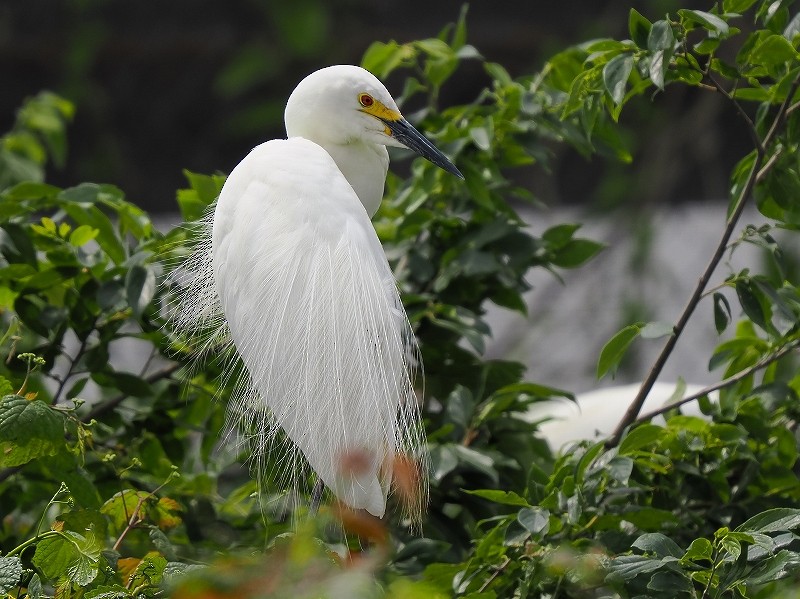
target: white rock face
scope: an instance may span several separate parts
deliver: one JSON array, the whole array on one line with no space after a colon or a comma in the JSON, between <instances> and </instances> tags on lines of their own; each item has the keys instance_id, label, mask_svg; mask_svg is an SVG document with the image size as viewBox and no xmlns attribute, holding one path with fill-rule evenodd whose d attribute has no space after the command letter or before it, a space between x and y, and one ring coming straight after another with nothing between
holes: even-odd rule
<instances>
[{"instance_id":1,"label":"white rock face","mask_svg":"<svg viewBox=\"0 0 800 599\"><path fill-rule=\"evenodd\" d=\"M534 287L526 296L529 317L491 306L487 317L494 335L487 345L488 357L518 360L527 366L530 380L578 393L603 387L643 380L665 339L638 339L630 349L626 360L615 379L595 380L596 363L602 347L618 330L636 321L674 323L680 314L719 240L725 225L726 206L718 202L665 208L646 219L625 221L618 212L608 217L565 211L523 213L534 234L539 235L549 227L562 222L586 223L577 235L605 243L607 247L589 263L575 270L559 272L564 282L542 269L532 271L528 278ZM712 302L710 296L701 302L661 375L663 381L684 380L699 384L709 384L719 379L718 372L708 372L708 363L715 347L730 335L728 330L720 338L714 327ZM727 254L708 288L718 285L731 273L746 267L760 271L764 262L764 251L746 243L731 256ZM749 223L761 226L766 220L751 209L742 219L740 229ZM740 317L735 293L725 291L733 308L735 321Z\"/></svg>"}]
</instances>

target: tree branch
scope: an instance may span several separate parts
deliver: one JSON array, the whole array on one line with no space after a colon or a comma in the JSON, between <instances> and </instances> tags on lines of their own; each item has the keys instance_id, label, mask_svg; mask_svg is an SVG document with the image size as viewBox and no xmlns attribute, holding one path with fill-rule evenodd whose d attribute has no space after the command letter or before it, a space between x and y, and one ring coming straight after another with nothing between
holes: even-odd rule
<instances>
[{"instance_id":1,"label":"tree branch","mask_svg":"<svg viewBox=\"0 0 800 599\"><path fill-rule=\"evenodd\" d=\"M130 396L126 394L121 394L110 399L106 402L95 405L90 411L81 421L88 422L102 415L116 407ZM150 384L168 377L183 366L182 364L175 362L159 370L154 372L143 379Z\"/></svg>"},{"instance_id":2,"label":"tree branch","mask_svg":"<svg viewBox=\"0 0 800 599\"><path fill-rule=\"evenodd\" d=\"M749 367L717 383L708 386L695 393L657 409L638 416L635 421L637 423L648 421L671 410L698 399L715 391L734 385L752 374L764 368L783 357L800 346L800 340L796 340L786 345L785 345L776 352L765 357Z\"/></svg>"},{"instance_id":3,"label":"tree branch","mask_svg":"<svg viewBox=\"0 0 800 599\"><path fill-rule=\"evenodd\" d=\"M763 178L777 161L779 150L765 161L766 151L777 134L800 84L800 73L795 79L785 99L781 105L769 130L762 141L756 147L756 158L750 173L724 229L722 236L673 330L673 334L669 337L642 384L639 391L619 423L607 445L612 447L618 444L625 429L635 421L647 396L651 390L701 299L704 291L723 256L729 241L757 182ZM751 132L756 133L749 116L747 122ZM727 92L726 95L739 110L738 104Z\"/></svg>"}]
</instances>

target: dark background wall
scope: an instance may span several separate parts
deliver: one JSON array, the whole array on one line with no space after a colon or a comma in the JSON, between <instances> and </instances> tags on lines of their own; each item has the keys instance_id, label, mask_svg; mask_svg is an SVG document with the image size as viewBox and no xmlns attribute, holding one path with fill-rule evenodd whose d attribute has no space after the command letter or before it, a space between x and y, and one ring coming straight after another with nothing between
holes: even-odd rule
<instances>
[{"instance_id":1,"label":"dark background wall","mask_svg":"<svg viewBox=\"0 0 800 599\"><path fill-rule=\"evenodd\" d=\"M412 0L278 0L166 0L158 3L129 0L0 0L0 132L9 129L21 100L46 88L62 94L77 103L77 114L69 136L70 155L65 170L52 172L51 181L66 186L85 180L115 183L126 191L129 198L151 211L174 210L174 191L183 184L182 169L228 172L251 147L266 139L283 135L282 114L285 99L295 84L309 71L333 63L357 63L372 41L393 39L402 42L436 35L444 25L457 19L461 3ZM556 147L552 173L534 169L523 177L547 203L590 203L601 207L625 201L646 204L724 197L727 186L726 175L744 141L728 133L732 117L711 94L667 91L653 107L626 110L623 121L638 133L632 140L635 164L624 166L579 157L566 148ZM484 56L507 67L514 76L532 73L554 52L591 37L626 36L629 2L625 0L555 2L474 0L469 9L467 38ZM443 103L471 101L486 81L479 65L466 63L444 90ZM634 6L654 20L681 5L707 9L711 2L637 1ZM389 80L388 87L399 91L400 83ZM699 130L712 132L698 137Z\"/></svg>"}]
</instances>

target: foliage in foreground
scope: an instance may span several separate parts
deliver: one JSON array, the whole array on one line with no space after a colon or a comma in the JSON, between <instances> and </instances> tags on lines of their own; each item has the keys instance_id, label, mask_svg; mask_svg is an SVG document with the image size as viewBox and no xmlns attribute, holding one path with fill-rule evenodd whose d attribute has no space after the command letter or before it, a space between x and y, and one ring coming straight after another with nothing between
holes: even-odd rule
<instances>
[{"instance_id":1,"label":"foliage in foreground","mask_svg":"<svg viewBox=\"0 0 800 599\"><path fill-rule=\"evenodd\" d=\"M221 444L225 396L213 364L199 374L182 370L191 351L161 329L169 293L160 264L186 253L192 231L180 228L163 235L115 186L84 183L65 190L43 183L46 158L64 159L64 130L73 107L46 93L26 103L13 130L0 140L0 302L4 326L0 413L0 592L10 596L112 598L136 597L281 596L526 597L775 597L800 577L796 422L800 381L793 368L800 311L795 275L775 232L791 235L800 226L800 179L797 162L800 17L790 18L789 3L728 0L706 12L687 9L653 22L631 10L629 41L599 40L564 50L535 75L514 80L499 65L483 62L492 83L472 104L439 110L438 93L463 60L483 60L465 40L464 17L438 39L373 45L363 63L382 78L397 68L411 68L401 101L424 97L421 124L467 175L462 183L418 159L407 181L392 177L376 225L395 269L426 362L425 411L433 467L431 504L423 538L408 533L402 521L385 524L330 506L315 520L293 511L296 502L268 484L260 496L245 466L246 451ZM671 85L691 86L716 94L752 135L754 149L733 169L728 224L715 257L683 317L673 326L633 322L608 342L597 363L600 376L613 371L637 336L665 335L665 358L697 305L707 306L721 334L728 334L709 362L722 370L718 404L699 396L707 420L667 411L665 424L638 423L605 444L584 442L553 456L524 416L530 402L570 393L523 380L522 365L482 359L485 301L524 312L525 273L532 267L579 267L601 248L576 236L578 225L558 225L536 236L526 229L510 203L532 197L507 179L508 170L546 161L549 144L568 143L582 151L629 161L616 120L627 102ZM711 290L706 289L724 252L744 242L761 246L772 263L764 273L730 272ZM190 187L177 195L185 219L195 219L216 196L224 177L188 174ZM770 223L747 227L731 242L742 206L753 199ZM124 350L141 358L135 364L119 359Z\"/></svg>"}]
</instances>

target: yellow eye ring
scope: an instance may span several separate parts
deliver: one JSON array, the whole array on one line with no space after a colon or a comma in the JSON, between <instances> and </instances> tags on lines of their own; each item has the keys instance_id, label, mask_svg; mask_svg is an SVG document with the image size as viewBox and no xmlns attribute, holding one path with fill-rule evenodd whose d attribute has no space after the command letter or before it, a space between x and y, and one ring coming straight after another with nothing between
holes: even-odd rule
<instances>
[{"instance_id":1,"label":"yellow eye ring","mask_svg":"<svg viewBox=\"0 0 800 599\"><path fill-rule=\"evenodd\" d=\"M375 102L373 97L371 95L364 93L360 94L358 99L361 106L366 108L372 106Z\"/></svg>"}]
</instances>

